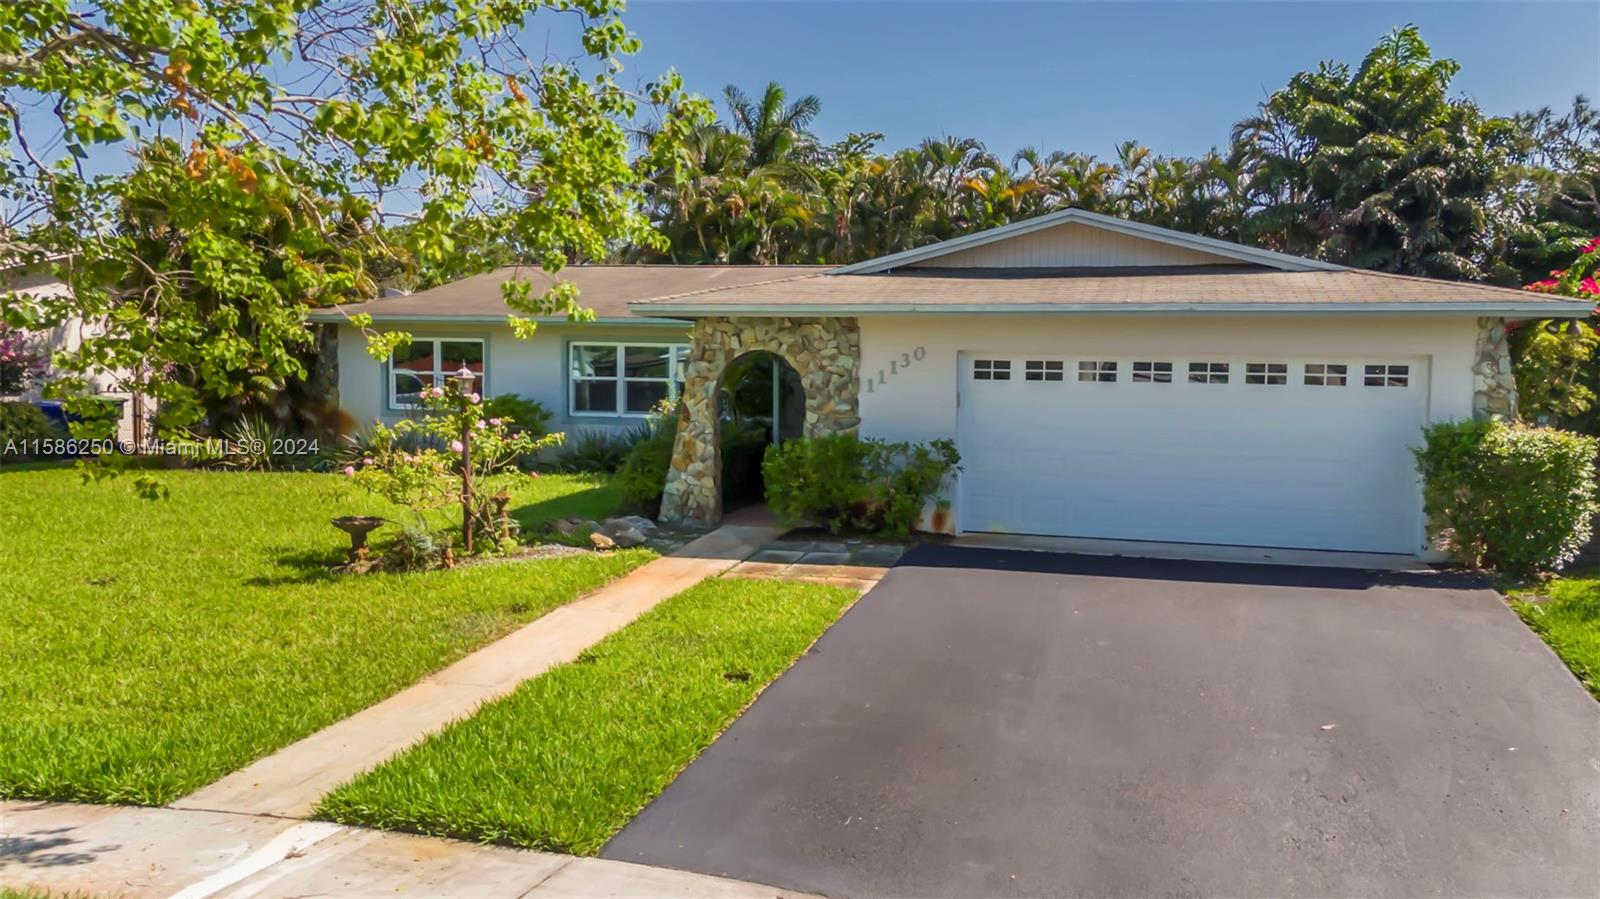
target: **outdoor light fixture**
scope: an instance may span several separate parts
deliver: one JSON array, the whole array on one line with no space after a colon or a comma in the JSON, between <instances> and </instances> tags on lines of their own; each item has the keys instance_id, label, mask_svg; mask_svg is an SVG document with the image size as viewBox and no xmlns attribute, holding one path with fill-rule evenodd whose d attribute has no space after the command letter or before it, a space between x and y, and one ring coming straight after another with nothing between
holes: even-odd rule
<instances>
[{"instance_id":1,"label":"outdoor light fixture","mask_svg":"<svg viewBox=\"0 0 1600 899\"><path fill-rule=\"evenodd\" d=\"M455 372L453 377L457 382L463 393L470 393L475 376L473 372L464 364L461 368Z\"/></svg>"}]
</instances>

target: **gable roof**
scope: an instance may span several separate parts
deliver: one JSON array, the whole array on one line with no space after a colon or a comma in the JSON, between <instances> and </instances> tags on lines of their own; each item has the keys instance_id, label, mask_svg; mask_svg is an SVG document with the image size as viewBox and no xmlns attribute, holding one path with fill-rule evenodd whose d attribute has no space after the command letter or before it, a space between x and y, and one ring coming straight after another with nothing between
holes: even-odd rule
<instances>
[{"instance_id":1,"label":"gable roof","mask_svg":"<svg viewBox=\"0 0 1600 899\"><path fill-rule=\"evenodd\" d=\"M724 287L745 286L820 274L827 266L673 265L585 265L570 265L553 276L534 266L509 266L411 294L316 310L310 316L313 321L338 322L355 313L369 313L375 321L472 322L503 322L513 311L503 302L502 285L514 279L532 280L535 291L544 291L558 281L572 281L579 289L579 304L594 311L598 321L644 322L628 310L631 302ZM540 317L539 321L566 321L564 316Z\"/></svg>"},{"instance_id":2,"label":"gable roof","mask_svg":"<svg viewBox=\"0 0 1600 899\"><path fill-rule=\"evenodd\" d=\"M933 260L1052 228L1073 223L1217 257L1217 261L1259 265L1282 271L1344 271L1345 266L1319 261L1099 214L1076 208L1068 208L979 232L837 268L830 273L839 275L879 273Z\"/></svg>"},{"instance_id":3,"label":"gable roof","mask_svg":"<svg viewBox=\"0 0 1600 899\"><path fill-rule=\"evenodd\" d=\"M822 274L762 284L716 289L631 303L636 314L651 316L748 315L849 315L891 313L1121 312L1458 313L1517 318L1580 317L1594 309L1593 303L1515 289L1341 268L1333 271L1285 271L1259 265L1208 265L1200 266L1050 269L1032 268L904 268L892 273L855 275Z\"/></svg>"}]
</instances>

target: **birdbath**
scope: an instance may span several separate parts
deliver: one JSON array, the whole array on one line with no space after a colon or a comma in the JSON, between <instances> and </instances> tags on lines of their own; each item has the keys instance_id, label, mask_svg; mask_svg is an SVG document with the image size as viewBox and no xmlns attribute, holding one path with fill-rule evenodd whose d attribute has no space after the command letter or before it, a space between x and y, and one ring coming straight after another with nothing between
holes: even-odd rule
<instances>
[{"instance_id":1,"label":"birdbath","mask_svg":"<svg viewBox=\"0 0 1600 899\"><path fill-rule=\"evenodd\" d=\"M352 541L346 564L353 565L368 558L366 542L370 532L386 524L386 519L374 516L345 516L332 519L333 526L347 533Z\"/></svg>"}]
</instances>

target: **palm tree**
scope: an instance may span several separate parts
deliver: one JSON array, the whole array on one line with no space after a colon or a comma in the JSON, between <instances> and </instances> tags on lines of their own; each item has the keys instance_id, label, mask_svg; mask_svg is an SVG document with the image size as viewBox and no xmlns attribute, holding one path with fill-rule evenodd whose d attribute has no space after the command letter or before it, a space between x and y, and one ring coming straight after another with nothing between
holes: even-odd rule
<instances>
[{"instance_id":1,"label":"palm tree","mask_svg":"<svg viewBox=\"0 0 1600 899\"><path fill-rule=\"evenodd\" d=\"M821 100L814 95L806 95L788 104L786 92L777 82L768 82L759 101L754 103L739 87L729 84L724 89L724 95L729 111L733 131L745 137L750 146L749 163L752 169L789 161L805 161L816 152L816 137L806 129L822 110Z\"/></svg>"}]
</instances>

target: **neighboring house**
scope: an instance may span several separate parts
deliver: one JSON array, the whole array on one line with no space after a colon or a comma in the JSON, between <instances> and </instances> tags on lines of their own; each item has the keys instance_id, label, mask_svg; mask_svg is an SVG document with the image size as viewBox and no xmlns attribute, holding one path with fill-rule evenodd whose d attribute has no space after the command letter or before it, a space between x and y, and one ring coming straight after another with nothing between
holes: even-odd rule
<instances>
[{"instance_id":1,"label":"neighboring house","mask_svg":"<svg viewBox=\"0 0 1600 899\"><path fill-rule=\"evenodd\" d=\"M665 392L684 399L662 511L664 519L708 523L721 518L716 389L729 362L753 350L775 353L796 370L806 393L805 435L846 432L893 440L955 439L963 459L943 509L929 510L928 529L1420 554L1427 550L1420 492L1411 453L1426 422L1514 412L1515 396L1504 321L1587 315L1593 305L1510 289L1367 272L1075 210L1064 211L839 269L581 266L564 271L602 316L598 324L542 326L534 342L519 345L504 326L498 272L397 300L365 304L383 324L405 325L434 356L383 366L366 359L360 335L340 328L340 384L345 409L363 419L402 416L406 393L477 350L448 342L479 341L488 391L530 394L558 412L557 428L628 418ZM644 372L671 372L669 381L629 379L635 357ZM653 347L686 344L662 357ZM630 361L616 369L610 347Z\"/></svg>"},{"instance_id":2,"label":"neighboring house","mask_svg":"<svg viewBox=\"0 0 1600 899\"><path fill-rule=\"evenodd\" d=\"M719 518L714 385L726 361L752 349L776 351L798 370L807 390L807 435L846 430L893 440L955 439L963 459L940 529L1417 554L1426 550L1421 496L1411 453L1426 422L1514 412L1515 396L1504 321L1588 315L1592 305L1508 289L1355 270L1075 210L1064 211L800 279L632 303L635 314L695 321L682 424L661 512L667 519L709 521Z\"/></svg>"},{"instance_id":3,"label":"neighboring house","mask_svg":"<svg viewBox=\"0 0 1600 899\"><path fill-rule=\"evenodd\" d=\"M538 292L555 280L535 267L507 267L413 294L317 311L312 320L337 326L338 405L358 430L375 421L392 423L416 413L418 391L465 366L482 377L481 393L486 396L515 393L538 401L553 413L549 428L572 436L581 431L633 428L662 399L678 397L687 366L689 323L681 319L641 317L629 312L630 301L813 274L829 269L821 267L583 265L565 268L558 277L577 284L580 304L596 313L594 322L571 323L564 317L542 317L532 339L515 338L506 323L511 310L503 303L502 284L514 278L532 280ZM413 342L384 363L368 356L365 336L347 322L349 314L370 313L376 330L407 330Z\"/></svg>"},{"instance_id":4,"label":"neighboring house","mask_svg":"<svg viewBox=\"0 0 1600 899\"><path fill-rule=\"evenodd\" d=\"M21 294L45 298L69 296L71 288L41 265L0 269L0 292L12 291ZM141 413L141 401L128 392L119 390L115 373L94 375L89 379L91 392L97 397L118 402L122 411L116 438L126 446L145 438L136 423ZM48 330L27 332L28 344L42 355L52 355L57 352L76 350L87 336L93 336L98 326L79 319L72 319ZM0 401L43 402L42 390L52 377L48 370L42 378L30 384L19 396L0 396Z\"/></svg>"}]
</instances>

